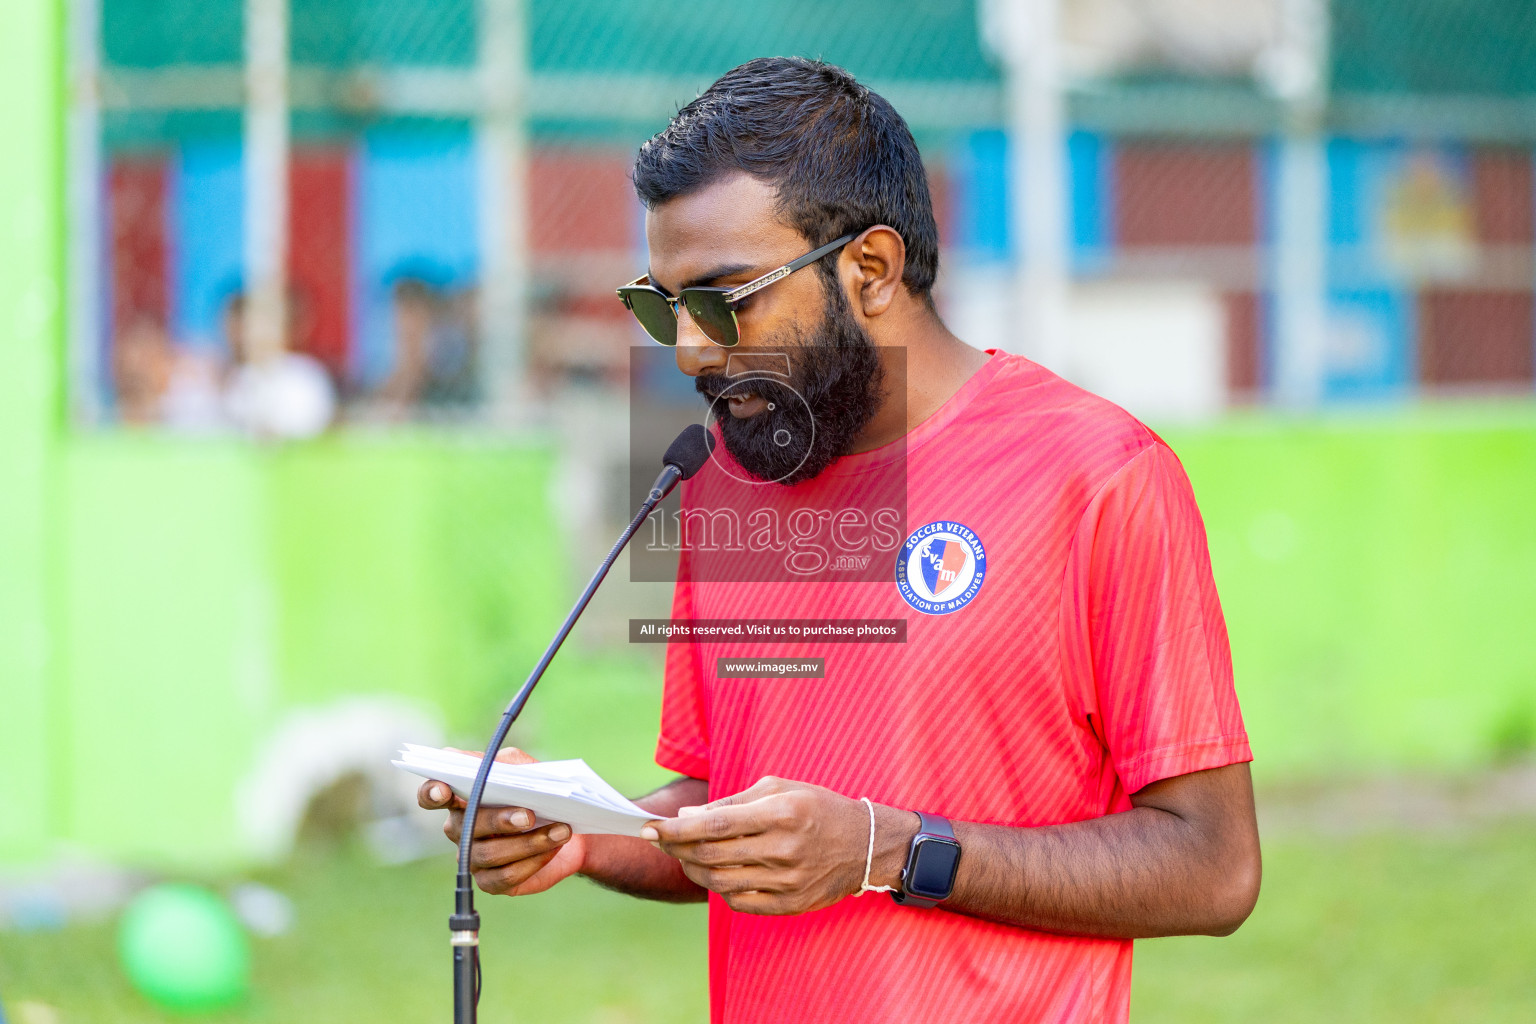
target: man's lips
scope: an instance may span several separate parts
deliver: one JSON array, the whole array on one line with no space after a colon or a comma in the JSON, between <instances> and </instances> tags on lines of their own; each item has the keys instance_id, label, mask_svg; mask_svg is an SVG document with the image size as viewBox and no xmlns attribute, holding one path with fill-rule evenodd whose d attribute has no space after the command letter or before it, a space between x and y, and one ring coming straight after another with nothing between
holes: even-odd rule
<instances>
[{"instance_id":1,"label":"man's lips","mask_svg":"<svg viewBox=\"0 0 1536 1024\"><path fill-rule=\"evenodd\" d=\"M750 380L723 380L712 377L706 380L701 378L702 386L697 389L714 405L724 403L734 419L747 419L773 408L771 402L763 397Z\"/></svg>"},{"instance_id":2,"label":"man's lips","mask_svg":"<svg viewBox=\"0 0 1536 1024\"><path fill-rule=\"evenodd\" d=\"M763 398L753 392L740 392L731 394L727 399L728 406L733 417L740 419L751 418L766 409L767 403Z\"/></svg>"}]
</instances>

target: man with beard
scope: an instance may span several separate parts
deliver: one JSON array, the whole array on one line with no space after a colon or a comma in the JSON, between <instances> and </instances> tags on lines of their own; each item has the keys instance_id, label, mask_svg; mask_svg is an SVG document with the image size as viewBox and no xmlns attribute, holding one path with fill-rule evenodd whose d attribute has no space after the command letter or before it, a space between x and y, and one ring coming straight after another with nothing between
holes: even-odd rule
<instances>
[{"instance_id":1,"label":"man with beard","mask_svg":"<svg viewBox=\"0 0 1536 1024\"><path fill-rule=\"evenodd\" d=\"M852 313L840 287L827 286L821 322L808 332L788 327L749 345L740 354L744 368L736 374L700 369L695 378L695 389L708 400L727 451L739 466L760 481L789 485L816 478L837 457L853 452L860 435L881 404L887 375L880 353ZM769 368L781 354L791 372Z\"/></svg>"},{"instance_id":2,"label":"man with beard","mask_svg":"<svg viewBox=\"0 0 1536 1024\"><path fill-rule=\"evenodd\" d=\"M909 130L890 105L837 68L799 59L759 59L728 72L641 149L633 179L647 210L648 274L619 290L627 306L715 404L724 451L684 488L684 507L714 512L728 488L752 488L762 506L811 508L834 528L869 513L867 482L899 471L905 516L894 545L863 536L874 573L854 580L761 571L763 551L701 544L684 549L673 606L676 619L903 620L905 643L680 643L669 646L657 760L680 778L640 802L659 816L639 838L579 835L514 808L482 810L472 862L486 892L531 895L577 872L624 893L670 901L709 900L713 1021L1126 1021L1133 939L1164 934L1230 934L1252 911L1261 871L1244 731L1201 521L1182 467L1161 440L1127 414L1018 356L973 349L947 331L931 301L939 244L923 167ZM727 666L763 656L823 657L822 678L739 678ZM424 784L421 804L452 809L445 830L456 838L461 807L440 783Z\"/></svg>"}]
</instances>

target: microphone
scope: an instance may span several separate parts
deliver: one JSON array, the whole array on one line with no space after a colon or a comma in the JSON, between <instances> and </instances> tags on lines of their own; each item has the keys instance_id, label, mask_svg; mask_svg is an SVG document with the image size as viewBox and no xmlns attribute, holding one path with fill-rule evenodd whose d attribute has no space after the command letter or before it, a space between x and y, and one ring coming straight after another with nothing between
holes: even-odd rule
<instances>
[{"instance_id":1,"label":"microphone","mask_svg":"<svg viewBox=\"0 0 1536 1024\"><path fill-rule=\"evenodd\" d=\"M470 857L474 825L494 758L539 680L618 556L647 517L681 480L689 479L699 471L711 456L716 440L701 424L695 423L682 430L663 455L663 468L636 514L594 574L536 666L503 713L502 719L486 748L467 799L458 850L454 913L450 917L451 945L454 961L454 1024L475 1024L480 987L479 938L480 917L474 908Z\"/></svg>"},{"instance_id":2,"label":"microphone","mask_svg":"<svg viewBox=\"0 0 1536 1024\"><path fill-rule=\"evenodd\" d=\"M664 467L647 499L653 505L667 496L678 481L689 479L699 471L711 456L716 440L702 425L695 423L686 428L676 437L663 456Z\"/></svg>"}]
</instances>

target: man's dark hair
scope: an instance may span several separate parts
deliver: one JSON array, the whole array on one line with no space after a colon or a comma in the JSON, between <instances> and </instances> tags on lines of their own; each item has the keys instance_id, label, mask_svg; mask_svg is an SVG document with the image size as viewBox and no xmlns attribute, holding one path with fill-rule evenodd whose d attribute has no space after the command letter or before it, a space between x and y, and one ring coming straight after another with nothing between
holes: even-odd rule
<instances>
[{"instance_id":1,"label":"man's dark hair","mask_svg":"<svg viewBox=\"0 0 1536 1024\"><path fill-rule=\"evenodd\" d=\"M815 247L880 223L896 229L906 244L903 283L914 296L929 299L938 269L938 236L926 175L915 140L903 119L887 101L858 82L841 67L797 57L756 58L728 72L678 112L666 129L642 145L631 175L638 195L648 209L708 185L727 174L740 170L777 187L780 215ZM836 252L822 261L824 275L835 264Z\"/></svg>"}]
</instances>

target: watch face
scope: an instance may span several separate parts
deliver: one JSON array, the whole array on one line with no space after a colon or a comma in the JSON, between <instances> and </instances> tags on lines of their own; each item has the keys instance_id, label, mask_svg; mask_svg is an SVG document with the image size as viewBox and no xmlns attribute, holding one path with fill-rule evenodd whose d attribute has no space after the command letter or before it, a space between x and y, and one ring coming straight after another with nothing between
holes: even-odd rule
<instances>
[{"instance_id":1,"label":"watch face","mask_svg":"<svg viewBox=\"0 0 1536 1024\"><path fill-rule=\"evenodd\" d=\"M905 881L905 889L910 894L929 899L944 899L950 895L957 870L961 851L958 843L947 839L922 837L916 845L911 868Z\"/></svg>"}]
</instances>

